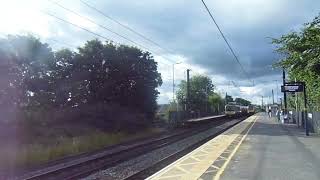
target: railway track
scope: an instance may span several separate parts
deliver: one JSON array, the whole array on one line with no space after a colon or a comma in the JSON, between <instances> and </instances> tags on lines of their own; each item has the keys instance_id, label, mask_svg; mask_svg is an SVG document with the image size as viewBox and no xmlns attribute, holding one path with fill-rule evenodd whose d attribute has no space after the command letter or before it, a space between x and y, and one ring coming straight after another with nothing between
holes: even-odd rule
<instances>
[{"instance_id":1,"label":"railway track","mask_svg":"<svg viewBox=\"0 0 320 180\"><path fill-rule=\"evenodd\" d=\"M177 160L190 152L194 150L200 146L204 144L213 138L217 136L227 130L236 125L245 119L247 119L243 117L238 119L240 120L236 123L232 125L225 128L217 133L215 133L207 137L188 147L189 148L182 149L174 153L168 155L152 166L147 167L144 169L138 172L128 176L125 178L123 179L128 180L136 180L145 179L152 175L173 162L176 160Z\"/></svg>"},{"instance_id":2,"label":"railway track","mask_svg":"<svg viewBox=\"0 0 320 180\"><path fill-rule=\"evenodd\" d=\"M219 119L209 123L177 133L161 138L156 138L148 141L148 140L129 145L123 145L116 151L110 151L94 154L88 155L88 157L83 158L80 160L75 159L60 163L51 167L50 166L39 170L27 173L17 177L9 178L12 179L23 179L27 180L40 179L78 179L89 175L100 170L115 166L120 163L131 159L149 152L156 149L167 146L183 139L204 131L213 127L227 122L227 119ZM144 172L137 173L127 178L131 179L136 179L142 177L151 172L153 167L147 167ZM160 163L164 164L175 156L180 156L177 154L172 154L167 157L163 159ZM207 140L203 140L198 143L204 143ZM193 146L197 146L200 144L197 143ZM179 153L182 154L185 150L184 150Z\"/></svg>"}]
</instances>

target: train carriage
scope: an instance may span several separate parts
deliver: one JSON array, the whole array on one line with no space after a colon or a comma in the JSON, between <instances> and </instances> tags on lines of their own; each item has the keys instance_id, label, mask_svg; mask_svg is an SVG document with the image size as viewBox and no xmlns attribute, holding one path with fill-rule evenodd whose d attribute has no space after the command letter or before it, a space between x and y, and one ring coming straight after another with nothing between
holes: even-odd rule
<instances>
[{"instance_id":1,"label":"train carriage","mask_svg":"<svg viewBox=\"0 0 320 180\"><path fill-rule=\"evenodd\" d=\"M241 114L242 115L247 115L248 113L248 106L240 106Z\"/></svg>"},{"instance_id":2,"label":"train carriage","mask_svg":"<svg viewBox=\"0 0 320 180\"><path fill-rule=\"evenodd\" d=\"M249 105L248 108L248 114L254 114L255 112L255 107L253 105Z\"/></svg>"},{"instance_id":3,"label":"train carriage","mask_svg":"<svg viewBox=\"0 0 320 180\"><path fill-rule=\"evenodd\" d=\"M239 116L241 113L241 109L239 105L233 104L227 104L225 107L225 114L229 117Z\"/></svg>"}]
</instances>

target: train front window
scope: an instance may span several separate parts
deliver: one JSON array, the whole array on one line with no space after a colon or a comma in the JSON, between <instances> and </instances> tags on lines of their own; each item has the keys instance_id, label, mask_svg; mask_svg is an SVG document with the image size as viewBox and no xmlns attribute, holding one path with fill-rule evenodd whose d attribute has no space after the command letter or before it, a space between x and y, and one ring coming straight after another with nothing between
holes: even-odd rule
<instances>
[{"instance_id":1,"label":"train front window","mask_svg":"<svg viewBox=\"0 0 320 180\"><path fill-rule=\"evenodd\" d=\"M226 106L226 111L236 111L237 109L237 107L235 106Z\"/></svg>"}]
</instances>

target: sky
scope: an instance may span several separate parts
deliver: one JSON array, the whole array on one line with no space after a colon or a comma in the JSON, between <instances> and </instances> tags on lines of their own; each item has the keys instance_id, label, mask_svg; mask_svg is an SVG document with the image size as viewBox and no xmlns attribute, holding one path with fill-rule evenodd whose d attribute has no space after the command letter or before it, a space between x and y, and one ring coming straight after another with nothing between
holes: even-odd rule
<instances>
[{"instance_id":1,"label":"sky","mask_svg":"<svg viewBox=\"0 0 320 180\"><path fill-rule=\"evenodd\" d=\"M3 1L0 10L0 37L9 34L32 34L51 45L54 50L67 47L75 50L77 46L81 46L88 40L95 38L103 40L111 40L117 43L132 45L151 52L158 63L158 69L163 79L163 84L159 89L160 94L157 102L161 104L172 101L173 95L172 83L173 77L173 64L177 63L174 67L174 76L176 87L186 76L186 69L191 69L190 76L200 74L209 76L216 87L215 91L223 95L227 93L233 96L247 99L256 104L261 104L261 96L264 96L264 102L272 103L271 91L274 90L276 103L281 96L280 87L282 83L282 71L271 66L282 57L274 52L275 46L271 44L271 38L277 38L286 33L299 30L306 22L310 21L319 14L320 1L306 0L205 0L213 15L238 57L246 72L243 72L231 53L205 9L201 0L156 0L152 1L146 0L133 1L129 0L82 0L112 18L138 32L152 41L147 40L91 9L79 0L31 0L27 1L17 0ZM46 14L50 13L64 20L87 29L104 37L98 37L74 26ZM77 13L78 15L72 13L58 6L55 2Z\"/></svg>"}]
</instances>

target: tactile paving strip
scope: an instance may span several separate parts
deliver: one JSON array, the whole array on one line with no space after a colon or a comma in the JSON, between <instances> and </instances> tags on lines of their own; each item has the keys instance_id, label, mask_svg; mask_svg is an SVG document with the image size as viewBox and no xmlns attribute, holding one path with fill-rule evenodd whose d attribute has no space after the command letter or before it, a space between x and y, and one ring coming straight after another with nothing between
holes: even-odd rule
<instances>
[{"instance_id":1,"label":"tactile paving strip","mask_svg":"<svg viewBox=\"0 0 320 180\"><path fill-rule=\"evenodd\" d=\"M249 129L253 122L251 122L251 125L250 125L242 132L246 132L245 133L242 133L235 138L234 140L227 148L212 164L200 177L199 180L213 180L219 170L223 165L231 154L231 153L240 142L244 135Z\"/></svg>"},{"instance_id":2,"label":"tactile paving strip","mask_svg":"<svg viewBox=\"0 0 320 180\"><path fill-rule=\"evenodd\" d=\"M239 143L257 117L256 115L255 115L248 118L242 122L226 131L220 135L214 138L190 153L176 161L152 176L147 179L175 180L182 179L180 180L189 179L212 179L223 165L226 161L227 157L229 157L231 153Z\"/></svg>"}]
</instances>

